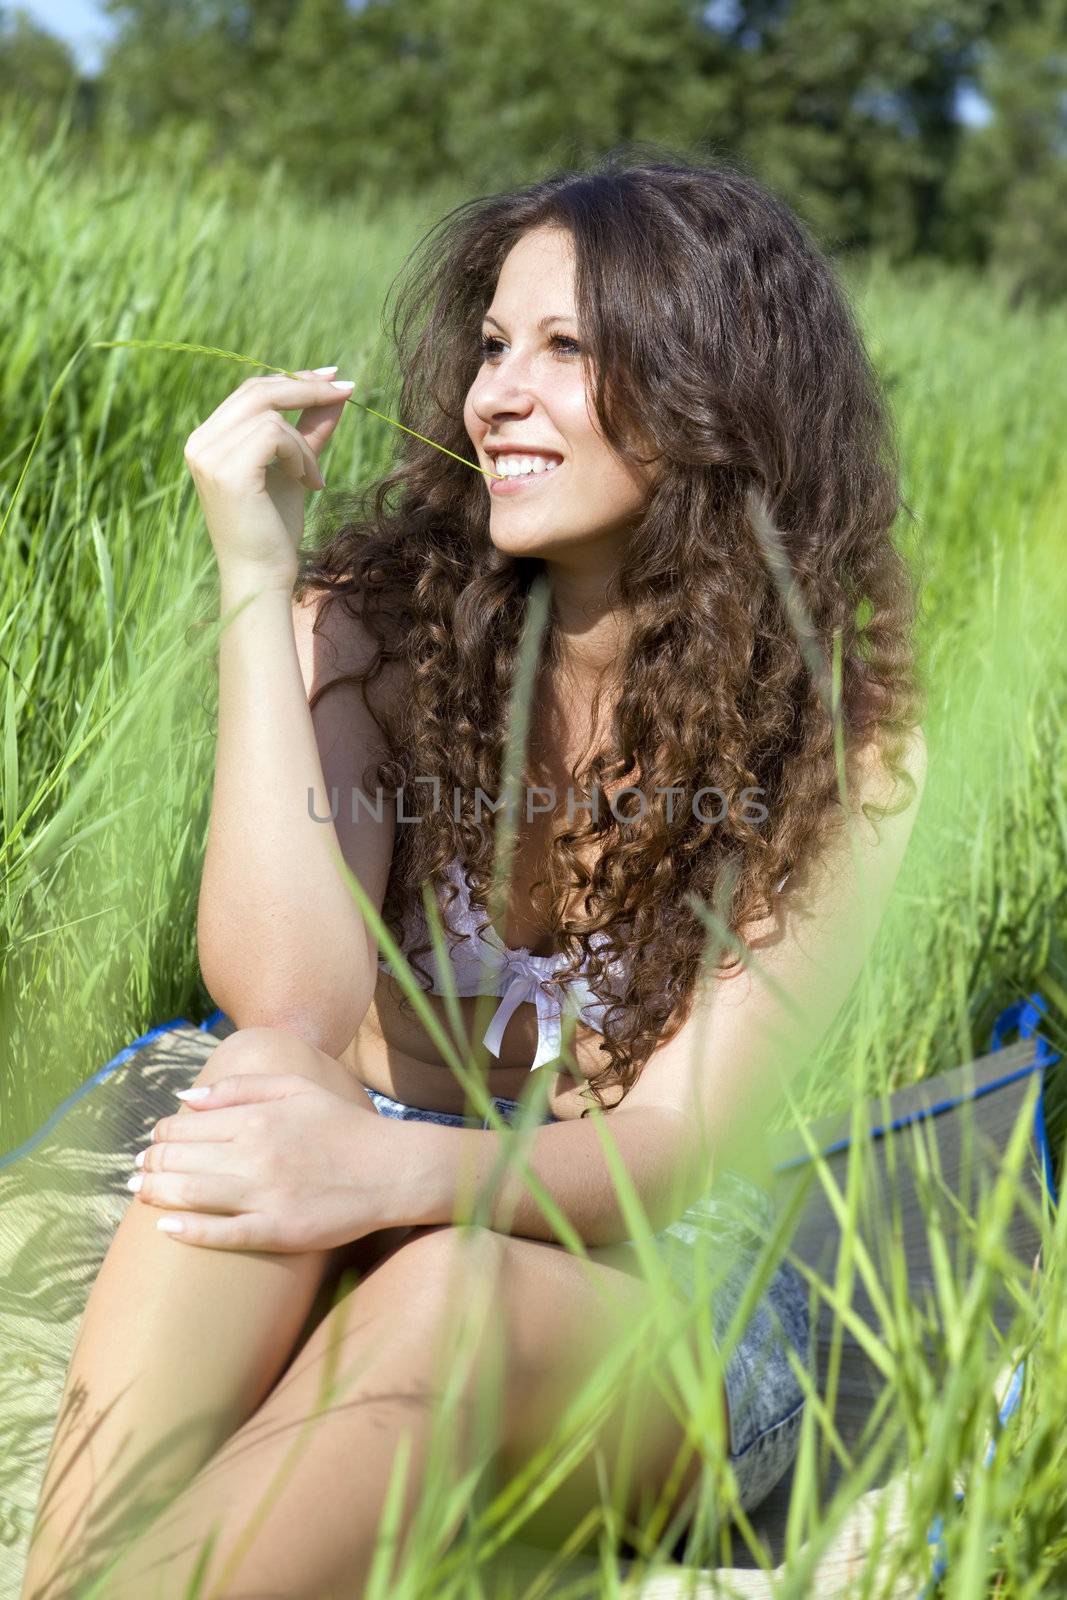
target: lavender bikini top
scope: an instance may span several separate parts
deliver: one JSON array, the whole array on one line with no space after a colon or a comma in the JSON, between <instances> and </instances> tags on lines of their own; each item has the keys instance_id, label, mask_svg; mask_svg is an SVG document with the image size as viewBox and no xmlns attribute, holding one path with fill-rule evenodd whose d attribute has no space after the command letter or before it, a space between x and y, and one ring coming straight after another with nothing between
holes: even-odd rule
<instances>
[{"instance_id":1,"label":"lavender bikini top","mask_svg":"<svg viewBox=\"0 0 1067 1600\"><path fill-rule=\"evenodd\" d=\"M546 982L567 963L562 951L548 956L533 955L527 947L507 948L486 917L479 924L471 905L469 880L458 859L454 859L447 870L459 893L445 921L455 932L466 935L451 954L455 990L459 996L500 995L501 1001L484 1036L484 1044L498 1060L504 1031L520 1003L534 1003L538 1018L538 1046L530 1071L557 1060L561 1053L563 1012L576 1016L600 1033L609 1002L601 1001L582 974L570 980L561 999L559 986ZM405 914L404 952L429 938L420 901ZM431 994L444 993L432 948L419 958L432 978ZM629 962L615 960L609 968L624 994ZM591 934L589 942L597 948L611 940L603 930ZM394 976L392 967L383 956L378 958L379 969Z\"/></svg>"},{"instance_id":2,"label":"lavender bikini top","mask_svg":"<svg viewBox=\"0 0 1067 1600\"><path fill-rule=\"evenodd\" d=\"M446 871L459 890L449 918L441 917L454 932L466 935L451 954L455 990L458 996L497 995L502 999L484 1035L484 1045L498 1060L504 1031L520 1003L534 1003L538 1019L538 1046L530 1071L558 1060L561 1053L563 1010L603 1034L603 1020L610 1002L601 1000L583 975L590 963L584 963L578 975L570 980L561 999L559 985L546 982L567 963L562 951L546 956L533 955L526 946L515 949L505 946L487 917L478 923L471 905L469 880L458 859L453 860ZM420 901L404 913L403 953L429 937ZM631 962L626 957L608 963L618 995L624 995ZM419 957L432 979L430 992L438 996L444 993L432 948ZM589 935L589 943L598 949L611 938L601 929ZM395 976L392 965L380 955L378 969Z\"/></svg>"}]
</instances>

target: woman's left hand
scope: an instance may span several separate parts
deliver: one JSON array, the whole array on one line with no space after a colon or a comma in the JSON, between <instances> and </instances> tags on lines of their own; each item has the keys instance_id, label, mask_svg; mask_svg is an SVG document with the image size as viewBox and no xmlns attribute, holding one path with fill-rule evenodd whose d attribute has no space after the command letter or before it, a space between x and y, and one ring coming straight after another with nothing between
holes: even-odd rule
<instances>
[{"instance_id":1,"label":"woman's left hand","mask_svg":"<svg viewBox=\"0 0 1067 1600\"><path fill-rule=\"evenodd\" d=\"M392 1130L368 1099L366 1108L301 1075L240 1073L217 1079L203 1099L183 1102L195 1115L174 1114L157 1122L141 1168L144 1180L136 1198L182 1224L173 1236L181 1242L220 1249L289 1252L330 1249L394 1223L396 1165L389 1141Z\"/></svg>"}]
</instances>

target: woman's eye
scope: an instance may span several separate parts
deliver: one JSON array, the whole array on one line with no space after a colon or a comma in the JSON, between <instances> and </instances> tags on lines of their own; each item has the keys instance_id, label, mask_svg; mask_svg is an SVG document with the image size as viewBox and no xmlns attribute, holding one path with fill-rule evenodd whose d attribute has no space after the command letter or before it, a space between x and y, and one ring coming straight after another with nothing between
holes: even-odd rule
<instances>
[{"instance_id":1,"label":"woman's eye","mask_svg":"<svg viewBox=\"0 0 1067 1600\"><path fill-rule=\"evenodd\" d=\"M498 353L498 348L503 342L495 337L483 335L481 339L481 347L484 358L488 358ZM577 341L566 336L556 334L551 336L550 343L556 346L567 346L575 353L581 353L581 346Z\"/></svg>"}]
</instances>

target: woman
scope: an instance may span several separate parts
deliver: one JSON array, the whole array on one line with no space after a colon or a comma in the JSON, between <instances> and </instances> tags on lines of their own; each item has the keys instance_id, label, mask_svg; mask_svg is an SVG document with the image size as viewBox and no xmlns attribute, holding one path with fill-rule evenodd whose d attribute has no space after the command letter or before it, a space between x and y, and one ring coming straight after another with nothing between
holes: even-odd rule
<instances>
[{"instance_id":1,"label":"woman","mask_svg":"<svg viewBox=\"0 0 1067 1600\"><path fill-rule=\"evenodd\" d=\"M403 381L399 460L316 553L299 556L306 490L324 487L318 461L346 405L335 367L244 381L185 447L221 572L220 716L212 815L201 893L198 946L207 987L238 1028L212 1052L197 1085L209 1091L155 1127L142 1183L93 1288L67 1382L94 1418L92 1463L60 1425L41 1500L24 1595L48 1592L113 1549L122 1492L105 1469L133 1437L148 1464L126 1483L125 1513L141 1534L110 1581L109 1596L140 1594L166 1560L171 1593L188 1581L210 1533L209 1593L361 1593L398 1450L408 1468L399 1505L403 1531L443 1479L491 1466L499 1480L528 1463L654 1300L631 1211L603 1151L607 1132L668 1269L673 1306L708 1310L697 1258L730 1259L708 1319L674 1329L704 1374L774 1221L757 1134L790 1074L816 1045L850 991L876 933L913 823L925 762L910 632L916 610L912 579L889 537L900 499L890 422L847 303L829 267L791 212L750 178L725 168L609 159L451 212L423 242L394 321ZM717 1378L722 1415L692 1418L658 1371L619 1373L593 1447L521 1528L522 1538L558 1541L603 1501L606 1487L634 1540L662 1502L682 1529L698 1508L706 1458L727 1448L741 1505L751 1509L787 1471L798 1442L809 1358L807 1287L794 1267L781 1263ZM501 796L510 700L537 596L548 597L523 753L530 782L503 898L487 897L495 843L480 813ZM447 1378L472 1417L480 1383L497 1397L491 1446L472 1427L448 1468L428 1463L436 1396ZM348 1385L315 1423L284 1490L243 1538L318 1394L332 1340ZM418 1009L398 986L340 859L406 955L425 995ZM442 973L418 913L422 884L449 888L421 901L451 957ZM522 1125L524 1164L499 1171L506 1124ZM451 1030L484 1045L470 1071Z\"/></svg>"}]
</instances>

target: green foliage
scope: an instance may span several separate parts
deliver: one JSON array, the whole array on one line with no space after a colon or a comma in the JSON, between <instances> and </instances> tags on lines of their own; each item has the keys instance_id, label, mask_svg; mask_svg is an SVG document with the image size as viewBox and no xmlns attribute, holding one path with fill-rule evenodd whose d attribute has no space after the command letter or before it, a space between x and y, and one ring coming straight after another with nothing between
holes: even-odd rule
<instances>
[{"instance_id":1,"label":"green foliage","mask_svg":"<svg viewBox=\"0 0 1067 1600\"><path fill-rule=\"evenodd\" d=\"M29 12L21 7L0 7L0 105L6 106L19 90L28 97L59 101L68 93L77 73L69 46L34 21Z\"/></svg>"},{"instance_id":2,"label":"green foliage","mask_svg":"<svg viewBox=\"0 0 1067 1600\"><path fill-rule=\"evenodd\" d=\"M536 7L502 6L495 0L281 0L249 6L236 0L103 0L117 30L98 79L76 86L85 160L108 166L117 152L152 141L163 151L193 129L197 160L250 189L265 172L277 170L290 190L331 203L353 194L378 205L405 191L425 198L443 185L467 194L526 182L557 167L581 164L627 140L649 141L699 157L725 155L747 163L797 209L828 248L880 251L894 263L926 256L1002 270L1012 298L1049 302L1067 292L1063 196L1067 163L1067 0L834 0L627 0L544 0ZM58 124L71 69L67 51L26 20L0 36L0 96L32 120L45 144ZM977 90L991 109L987 126L969 126L957 115L960 89Z\"/></svg>"},{"instance_id":3,"label":"green foliage","mask_svg":"<svg viewBox=\"0 0 1067 1600\"><path fill-rule=\"evenodd\" d=\"M985 258L1011 275L1013 305L1027 298L1039 304L1063 296L1067 282L1067 207L1064 202L1067 167L1067 0L1042 0L1042 4L1012 13L996 51L985 51L979 82L995 113L995 122L976 132L963 148L949 188L948 202L964 233L957 256L967 254L966 219L982 241Z\"/></svg>"}]
</instances>

